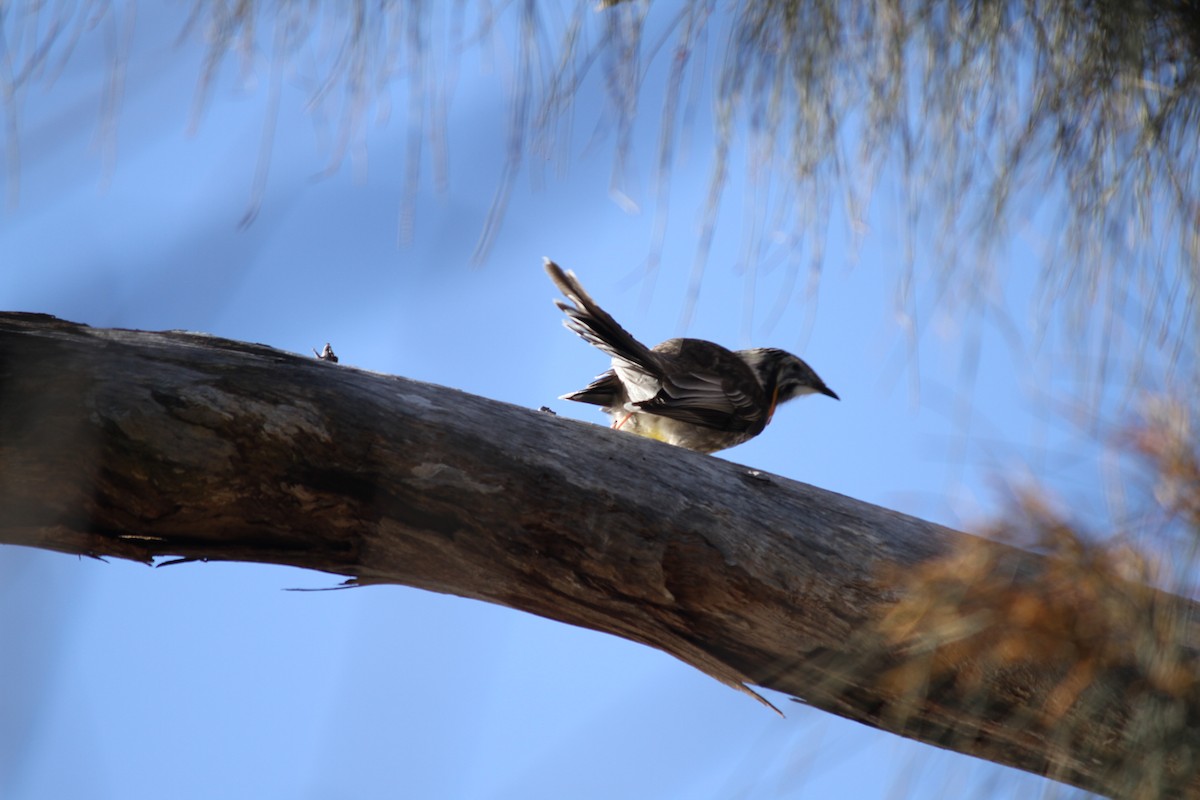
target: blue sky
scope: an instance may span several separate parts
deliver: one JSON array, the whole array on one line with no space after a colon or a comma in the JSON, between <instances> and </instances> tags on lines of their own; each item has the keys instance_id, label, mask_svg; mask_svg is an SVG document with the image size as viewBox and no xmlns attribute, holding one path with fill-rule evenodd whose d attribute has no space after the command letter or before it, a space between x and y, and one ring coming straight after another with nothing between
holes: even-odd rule
<instances>
[{"instance_id":1,"label":"blue sky","mask_svg":"<svg viewBox=\"0 0 1200 800\"><path fill-rule=\"evenodd\" d=\"M504 165L506 42L489 70L470 52L462 60L448 120L449 185L437 192L426 161L410 243L396 241L404 171L405 102L396 89L388 124L368 124L359 158L322 177L330 155L295 76L287 76L261 211L250 227L238 227L249 201L263 123L267 62L222 70L193 134L187 129L204 50L195 35L177 44L183 8L139 7L110 170L99 135L107 21L85 38L54 83L35 82L22 95L18 201L0 214L0 305L99 326L198 330L305 354L331 341L344 365L405 376L604 424L597 410L554 400L607 367L603 356L563 329L540 258L547 255L576 272L598 301L648 344L683 332L735 346L774 345L800 353L843 399L808 398L782 408L764 436L720 456L955 527L971 526L995 507L995 471L1037 462L1058 432L1024 403L1027 378L996 335L985 331L974 381L962 383L961 324L948 316L924 320L917 362L909 360L895 309L901 222L885 191L872 203L867 234L854 252L836 229L829 239L816 303L799 290L773 325L766 322L786 279L780 269L762 274L752 292L737 269L749 188L734 175L691 324L679 327L709 178L710 118L702 102L688 157L674 169L662 271L650 293L637 278L654 230L652 171L659 99L651 89L635 137L629 191L645 210L631 215L609 197L611 138L585 148L601 98L595 81L583 86L566 174L551 164L539 182L522 173L494 249L481 266L470 260ZM66 797L724 798L987 796L1039 790L1039 781L851 724L778 698L784 719L664 654L621 640L481 603L394 586L318 593L283 590L336 586L336 576L262 565L190 564L159 569L0 547L0 671L0 795L17 800ZM1029 284L1028 259L1015 253L1008 285Z\"/></svg>"}]
</instances>

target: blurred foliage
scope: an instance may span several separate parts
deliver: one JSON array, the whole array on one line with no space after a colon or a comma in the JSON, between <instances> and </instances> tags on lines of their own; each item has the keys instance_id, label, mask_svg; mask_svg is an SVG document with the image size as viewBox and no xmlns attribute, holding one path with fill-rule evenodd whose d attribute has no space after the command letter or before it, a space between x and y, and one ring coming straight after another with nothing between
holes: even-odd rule
<instances>
[{"instance_id":1,"label":"blurred foliage","mask_svg":"<svg viewBox=\"0 0 1200 800\"><path fill-rule=\"evenodd\" d=\"M1170 741L1192 723L1176 711L1195 693L1192 633L1159 602L1153 584L1192 596L1200 516L1200 475L1193 427L1200 377L1197 295L1200 273L1200 5L1192 0L754 0L614 3L488 2L261 0L195 0L181 33L207 43L193 104L198 124L221 69L233 64L248 87L263 81L267 95L262 151L246 222L261 201L284 83L304 90L315 121L328 132L331 171L360 146L367 123L388 118L399 97L409 150L400 238L411 232L422 166L431 162L435 184L446 183L448 113L465 53L497 73L509 93L505 164L477 252L483 259L500 229L512 186L533 155L569 164L579 116L595 113L596 132L613 140L612 196L627 209L639 208L629 181L636 125L657 124L654 240L649 243L648 280L658 266L671 204L669 181L692 132L710 122L715 134L691 288L698 292L723 200L735 176L749 184L741 267L748 275L781 269L784 299L816 294L826 262L825 239L839 228L858 238L874 223L873 202L898 209L897 312L913 347L932 314L950 311L963 327L988 317L1033 349L1054 338L1061 364L1093 385L1116 386L1123 402L1144 386L1176 392L1181 402L1152 405L1122 443L1140 458L1155 504L1141 515L1137 536L1119 519L1102 543L1033 491L992 534L1049 555L1043 574L1015 579L986 544L952 554L911 576L910 591L883 621L883 633L912 656L888 677L901 698L948 674L965 692L978 688L980 670L1007 669L1028 661L1061 663L1064 672L1033 723L1051 729L1078 716L1096 675L1118 668L1135 671L1147 714L1128 725L1128 796L1151 796L1185 766L1169 760ZM99 31L112 56L102 103L106 120L117 113L137 6L100 0L15 3L0 1L0 76L6 192L13 203L19 192L21 106L30 92L51 85L82 38ZM589 80L602 88L608 104L600 110L577 108L578 92ZM1033 255L1027 272L1000 267L1018 244ZM101 119L102 140L116 129Z\"/></svg>"},{"instance_id":2,"label":"blurred foliage","mask_svg":"<svg viewBox=\"0 0 1200 800\"><path fill-rule=\"evenodd\" d=\"M1114 796L1151 798L1186 795L1200 767L1196 716L1200 707L1200 637L1193 605L1163 589L1195 597L1195 559L1186 557L1200 542L1200 457L1186 406L1158 399L1148 404L1142 421L1128 431L1124 444L1154 479L1146 509L1134 521L1098 537L1070 519L1034 490L1022 493L1009 516L989 532L989 539L963 538L958 548L897 579L906 589L880 622L879 633L904 655L881 679L896 700L896 714L918 707L930 686L949 681L955 691L977 702L983 720L1006 703L988 694L988 677L1031 667L1039 674L1057 674L1057 680L1023 714L1021 728L1054 741L1067 742L1116 731L1121 761L1108 766ZM994 539L1043 554L1034 572L1016 549L995 547ZM1109 715L1114 691L1134 713L1118 723Z\"/></svg>"},{"instance_id":3,"label":"blurred foliage","mask_svg":"<svg viewBox=\"0 0 1200 800\"><path fill-rule=\"evenodd\" d=\"M402 102L408 154L400 239L411 234L421 165L432 163L435 183L445 185L448 110L465 53L496 73L510 95L504 167L477 254L485 257L501 225L514 182L528 161L571 162L578 90L589 80L603 88L608 108L584 110L614 142L612 196L626 208L639 207L628 181L635 124L657 124L655 231L647 267L651 279L657 266L671 202L668 181L692 130L711 122L717 134L691 285L698 292L721 205L734 171L749 182L740 267L748 276L779 269L782 298L818 291L828 233L839 227L856 235L872 224L871 203L880 196L905 243L896 261L897 312L914 342L931 315L947 308L964 321L986 316L1036 342L1055 334L1079 351L1063 360L1090 379L1196 385L1199 326L1195 312L1200 253L1197 68L1200 51L1200 6L1188 0L740 0L728 3L580 2L320 2L316 0L195 0L182 35L203 37L208 52L194 98L198 120L223 64L238 64L247 86L265 83L267 95L262 151L246 220L252 220L263 192L283 82L307 93L307 107L329 134L330 170L363 144L363 127ZM137 4L81 0L57 3L0 3L0 95L3 99L6 184L12 201L19 185L19 114L25 95L52 81L83 37L98 30L113 56L103 104L111 115L119 100ZM1003 271L996 258L1016 243L1033 250L1035 289L1016 298L1011 287L1030 278ZM661 108L645 109L646 97L663 97Z\"/></svg>"}]
</instances>

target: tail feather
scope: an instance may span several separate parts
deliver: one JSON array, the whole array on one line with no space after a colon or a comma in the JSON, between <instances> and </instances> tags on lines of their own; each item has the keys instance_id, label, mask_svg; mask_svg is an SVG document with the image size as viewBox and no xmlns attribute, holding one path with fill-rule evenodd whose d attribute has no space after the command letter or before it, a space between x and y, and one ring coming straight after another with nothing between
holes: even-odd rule
<instances>
[{"instance_id":1,"label":"tail feather","mask_svg":"<svg viewBox=\"0 0 1200 800\"><path fill-rule=\"evenodd\" d=\"M612 407L624 404L626 395L622 384L613 370L609 370L594 379L589 385L580 390L562 395L560 399L592 404L604 407Z\"/></svg>"},{"instance_id":2,"label":"tail feather","mask_svg":"<svg viewBox=\"0 0 1200 800\"><path fill-rule=\"evenodd\" d=\"M613 318L598 305L582 287L572 272L563 270L549 258L545 260L545 270L572 305L559 300L554 302L567 316L564 325L586 341L612 356L653 374L660 373L657 356L618 324Z\"/></svg>"}]
</instances>

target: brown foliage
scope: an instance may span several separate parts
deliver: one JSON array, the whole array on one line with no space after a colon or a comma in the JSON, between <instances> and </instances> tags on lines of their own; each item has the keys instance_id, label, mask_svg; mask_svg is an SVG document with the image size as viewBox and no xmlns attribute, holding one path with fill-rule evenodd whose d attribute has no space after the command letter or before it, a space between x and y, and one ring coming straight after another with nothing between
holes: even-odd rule
<instances>
[{"instance_id":1,"label":"brown foliage","mask_svg":"<svg viewBox=\"0 0 1200 800\"><path fill-rule=\"evenodd\" d=\"M882 619L878 630L904 655L882 678L902 709L922 700L929 685L948 683L967 697L985 690L987 675L1033 668L1058 678L1042 690L1027 725L1050 736L1084 737L1107 689L1105 676L1124 675L1123 690L1136 692L1134 707L1145 709L1145 717L1122 720L1122 744L1129 753L1122 778L1131 796L1152 797L1172 792L1173 780L1186 780L1197 766L1175 757L1173 745L1195 728L1187 711L1198 691L1196 631L1176 600L1158 589L1169 577L1163 561L1121 535L1099 541L1034 494L1025 492L1010 515L992 529L991 537L1045 554L1035 571L1012 550L982 539L966 540L945 556L926 563L908 576L906 592ZM1144 420L1122 439L1156 478L1152 494L1159 519L1166 528L1186 528L1194 538L1200 524L1200 462L1183 407L1163 402L1150 406Z\"/></svg>"}]
</instances>

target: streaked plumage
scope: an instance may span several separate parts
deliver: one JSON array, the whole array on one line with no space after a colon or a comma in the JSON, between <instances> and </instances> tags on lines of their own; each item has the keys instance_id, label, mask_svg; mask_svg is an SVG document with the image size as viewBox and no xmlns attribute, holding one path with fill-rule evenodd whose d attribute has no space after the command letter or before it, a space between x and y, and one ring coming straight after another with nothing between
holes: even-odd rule
<instances>
[{"instance_id":1,"label":"streaked plumage","mask_svg":"<svg viewBox=\"0 0 1200 800\"><path fill-rule=\"evenodd\" d=\"M546 258L546 271L571 304L556 299L555 303L566 315L565 326L612 357L612 368L596 378L584 389L561 396L565 399L599 405L614 419L611 426L709 454L735 445L757 436L768 424L778 403L813 392L839 399L804 361L782 350L767 348L732 351L709 341L687 338L670 339L650 349L638 341L592 300L573 275Z\"/></svg>"}]
</instances>

